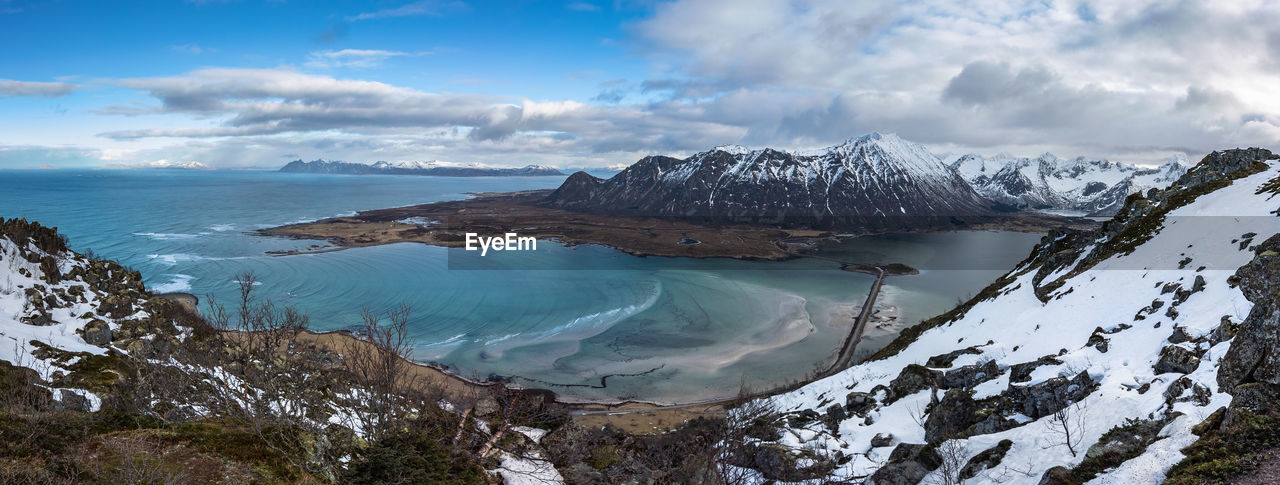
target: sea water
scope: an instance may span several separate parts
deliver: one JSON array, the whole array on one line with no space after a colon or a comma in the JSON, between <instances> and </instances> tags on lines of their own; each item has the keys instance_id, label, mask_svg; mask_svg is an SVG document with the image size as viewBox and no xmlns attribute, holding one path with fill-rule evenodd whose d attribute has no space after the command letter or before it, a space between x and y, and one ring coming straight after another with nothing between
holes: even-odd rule
<instances>
[{"instance_id":1,"label":"sea water","mask_svg":"<svg viewBox=\"0 0 1280 485\"><path fill-rule=\"evenodd\" d=\"M251 270L259 279L258 296L295 307L309 315L313 330L338 330L358 325L360 310L384 311L405 303L412 308L411 326L417 359L438 363L471 378L503 377L523 386L551 389L567 399L679 402L734 396L743 385L759 390L800 379L829 364L873 282L872 276L839 270L836 263L808 258L778 262L637 257L595 245L568 247L540 240L536 251L503 254L501 258L485 269L449 269L450 249L409 243L278 257L267 252L305 249L320 242L258 236L257 229L354 213L358 211L465 198L470 193L556 188L565 177L475 178L293 174L258 171L4 170L0 172L0 217L23 217L56 227L70 238L72 248L115 260L142 271L147 286L157 292L187 292L231 304L238 274ZM900 262L924 269L920 275L888 278L879 302L899 309L898 324L868 332L868 346L883 345L900 328L937 314L970 296L1024 257L1040 235L984 231L861 238L828 244L825 253L851 261L873 263ZM579 269L584 258L606 264Z\"/></svg>"}]
</instances>

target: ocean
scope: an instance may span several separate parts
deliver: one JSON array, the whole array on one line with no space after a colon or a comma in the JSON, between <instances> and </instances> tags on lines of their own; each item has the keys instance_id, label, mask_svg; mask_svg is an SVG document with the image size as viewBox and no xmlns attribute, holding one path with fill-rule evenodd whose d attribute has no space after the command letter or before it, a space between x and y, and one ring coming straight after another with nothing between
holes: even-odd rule
<instances>
[{"instance_id":1,"label":"ocean","mask_svg":"<svg viewBox=\"0 0 1280 485\"><path fill-rule=\"evenodd\" d=\"M356 211L464 198L470 193L556 188L565 177L475 178L290 174L262 171L86 170L0 171L0 217L25 217L60 229L75 250L115 260L141 271L148 287L157 292L188 292L231 305L238 274L251 270L259 279L258 296L309 314L312 330L336 330L358 326L361 309L383 312L405 303L413 308L410 321L417 359L435 362L470 378L504 377L522 386L551 389L567 400L639 400L673 403L734 396L743 385L759 390L804 378L829 361L847 332L874 278L838 269L835 263L808 258L779 262L636 257L595 245L568 247L539 240L538 250L503 256L534 259L482 269L449 269L449 249L409 243L280 257L267 252L300 249L319 243L253 235L255 229L350 214ZM830 245L826 253L861 262L901 262L923 269L920 275L889 278L881 294L880 304L897 308L897 324L870 330L862 355L887 342L898 329L951 308L1024 258L1040 235L983 231L858 238ZM556 263L584 259L610 262L596 269L563 269L579 266Z\"/></svg>"}]
</instances>

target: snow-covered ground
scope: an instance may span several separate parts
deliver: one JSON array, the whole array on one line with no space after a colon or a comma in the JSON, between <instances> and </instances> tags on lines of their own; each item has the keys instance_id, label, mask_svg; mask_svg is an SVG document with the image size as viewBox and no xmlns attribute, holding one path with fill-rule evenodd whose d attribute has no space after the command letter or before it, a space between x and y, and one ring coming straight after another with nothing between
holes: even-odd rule
<instances>
[{"instance_id":1,"label":"snow-covered ground","mask_svg":"<svg viewBox=\"0 0 1280 485\"><path fill-rule=\"evenodd\" d=\"M781 412L812 409L822 414L832 403L843 404L851 391L873 393L879 403L886 402L886 387L910 364L924 365L930 357L974 346L975 353L960 355L943 371L994 360L1001 372L997 378L973 386L974 400L996 395L1014 387L1031 386L1053 378L1087 374L1098 386L1071 410L1081 419L1075 457L1049 428L1051 417L1006 416L1026 424L1003 431L951 440L963 449L966 460L1008 438L1014 443L999 466L978 473L969 483L1037 483L1049 467L1078 465L1085 457L1084 450L1113 428L1125 424L1127 419L1148 419L1181 414L1167 422L1158 439L1139 456L1095 479L1094 483L1159 483L1169 468L1183 458L1179 451L1196 439L1188 430L1232 398L1217 389L1215 378L1219 361L1231 345L1229 341L1202 340L1226 321L1240 323L1253 306L1227 279L1237 268L1254 258L1254 253L1239 243L1245 233L1256 232L1255 243L1280 232L1280 220L1272 212L1280 208L1280 199L1254 193L1260 185L1280 175L1280 167L1273 162L1269 170L1239 180L1169 213L1163 229L1131 254L1113 256L1069 277L1083 256L1042 281L1041 286L1060 276L1068 278L1043 301L1034 293L1036 268L1015 268L1012 279L997 297L978 303L958 318L929 330L895 356L862 364L773 399ZM931 390L925 389L841 421L835 436L818 421L784 433L783 444L795 447L813 447L854 457L835 472L840 477L866 477L884 465L898 443L925 443L924 414L929 405ZM1207 392L1207 400L1188 399L1189 389L1167 407L1165 391L1184 374L1173 372L1157 374L1154 367L1178 327L1188 338L1176 338L1180 346L1200 355L1200 365L1184 376ZM1037 366L1027 382L1010 383L1010 366L1034 361L1052 355L1062 363ZM1177 304L1177 293L1165 287L1175 283L1187 291L1203 285ZM892 445L872 447L871 441L878 434L893 434ZM1088 344L1098 327L1107 345Z\"/></svg>"}]
</instances>

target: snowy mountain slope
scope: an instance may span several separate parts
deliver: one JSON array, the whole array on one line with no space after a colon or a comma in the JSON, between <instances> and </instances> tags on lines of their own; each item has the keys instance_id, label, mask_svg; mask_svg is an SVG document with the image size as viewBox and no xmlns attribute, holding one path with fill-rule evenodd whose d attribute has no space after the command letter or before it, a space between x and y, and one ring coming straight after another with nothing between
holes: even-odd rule
<instances>
[{"instance_id":1,"label":"snowy mountain slope","mask_svg":"<svg viewBox=\"0 0 1280 485\"><path fill-rule=\"evenodd\" d=\"M1047 153L1035 158L1017 158L1006 155L1000 155L988 159L975 154L964 155L948 162L981 194L988 199L1013 207L1077 212L1092 215L1110 215L1118 211L1129 194L1167 186L1183 174L1189 166L1184 156L1178 155L1171 157L1157 168L1142 168L1127 164L1078 157L1067 161Z\"/></svg>"},{"instance_id":2,"label":"snowy mountain slope","mask_svg":"<svg viewBox=\"0 0 1280 485\"><path fill-rule=\"evenodd\" d=\"M830 226L911 225L914 218L990 215L989 203L974 192L960 176L923 147L890 134L872 133L823 150L795 154L770 148L753 150L737 146L720 147L682 159L660 156L646 157L606 181L582 173L575 174L545 201L550 205L577 210L653 216L709 217L740 221L789 222Z\"/></svg>"},{"instance_id":3,"label":"snowy mountain slope","mask_svg":"<svg viewBox=\"0 0 1280 485\"><path fill-rule=\"evenodd\" d=\"M1261 243L1280 231L1279 165L1267 151L1234 150L1212 154L1167 190L1131 200L1114 219L1095 232L1061 231L1049 234L1028 259L967 304L908 331L874 359L771 400L788 417L779 444L827 456L836 467L831 476L847 479L869 478L870 483L957 483L1041 483L1042 476L1051 475L1049 483L1159 483L1196 438L1190 429L1233 401L1232 385L1218 386L1227 372L1219 372L1236 331L1262 326L1274 334L1280 322L1259 320L1270 313L1252 311L1260 291L1250 286L1280 282L1237 277L1236 269L1262 258L1277 258L1280 237ZM1230 382L1249 382L1248 374Z\"/></svg>"},{"instance_id":4,"label":"snowy mountain slope","mask_svg":"<svg viewBox=\"0 0 1280 485\"><path fill-rule=\"evenodd\" d=\"M94 261L66 250L66 245L51 232L20 220L0 219L0 282L0 360L33 370L49 392L51 398L67 408L90 411L98 409L102 402L97 395L85 389L59 386L72 381L63 377L72 373L77 363L89 356L107 354L111 328L120 328L107 322L122 319L141 319L149 316L141 308L145 293L138 273L110 262ZM61 352L46 351L50 347Z\"/></svg>"}]
</instances>

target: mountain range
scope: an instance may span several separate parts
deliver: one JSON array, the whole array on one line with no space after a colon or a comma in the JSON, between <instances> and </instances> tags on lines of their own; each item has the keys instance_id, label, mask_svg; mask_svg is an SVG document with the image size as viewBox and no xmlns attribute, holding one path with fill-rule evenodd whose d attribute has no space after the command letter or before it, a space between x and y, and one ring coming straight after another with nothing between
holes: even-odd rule
<instances>
[{"instance_id":1,"label":"mountain range","mask_svg":"<svg viewBox=\"0 0 1280 485\"><path fill-rule=\"evenodd\" d=\"M647 156L611 178L601 179L582 172L574 173L542 203L546 205L585 212L649 216L695 217L746 222L785 223L830 227L889 225L917 227L1024 210L1069 212L1074 215L1110 215L1120 208L1131 193L1167 186L1189 169L1185 157L1177 156L1157 168L1143 168L1128 164L1082 158L1066 160L1047 154L1034 159L1001 156L989 158L969 154L944 161L923 146L890 134L872 132L826 149L793 152L771 148L749 149L738 146L721 146L682 159L665 156Z\"/></svg>"},{"instance_id":2,"label":"mountain range","mask_svg":"<svg viewBox=\"0 0 1280 485\"><path fill-rule=\"evenodd\" d=\"M564 175L557 168L535 165L528 165L520 168L496 167L475 163L455 163L435 161L414 161L390 162L380 161L370 164L336 161L316 160L309 162L295 160L281 168L279 172L298 173L348 174L360 175L371 174L413 175L466 177L485 176L547 176Z\"/></svg>"},{"instance_id":3,"label":"mountain range","mask_svg":"<svg viewBox=\"0 0 1280 485\"><path fill-rule=\"evenodd\" d=\"M543 202L547 205L579 211L648 216L696 217L745 222L790 223L821 226L918 225L920 218L946 218L994 215L990 202L981 196L955 171L922 146L889 134L871 133L829 148L810 152L789 152L770 148L751 150L734 146L719 147L682 159L663 156L647 156L609 179L599 179L583 172L575 173Z\"/></svg>"},{"instance_id":4,"label":"mountain range","mask_svg":"<svg viewBox=\"0 0 1280 485\"><path fill-rule=\"evenodd\" d=\"M959 172L981 195L995 202L1019 209L1066 211L1093 216L1108 216L1119 210L1128 195L1166 186L1179 178L1190 166L1184 155L1174 155L1157 168L1143 168L1132 165L1082 157L1061 159L1049 152L1034 158L1020 158L1004 155L988 158L973 154L963 155L951 161L948 165Z\"/></svg>"}]
</instances>

